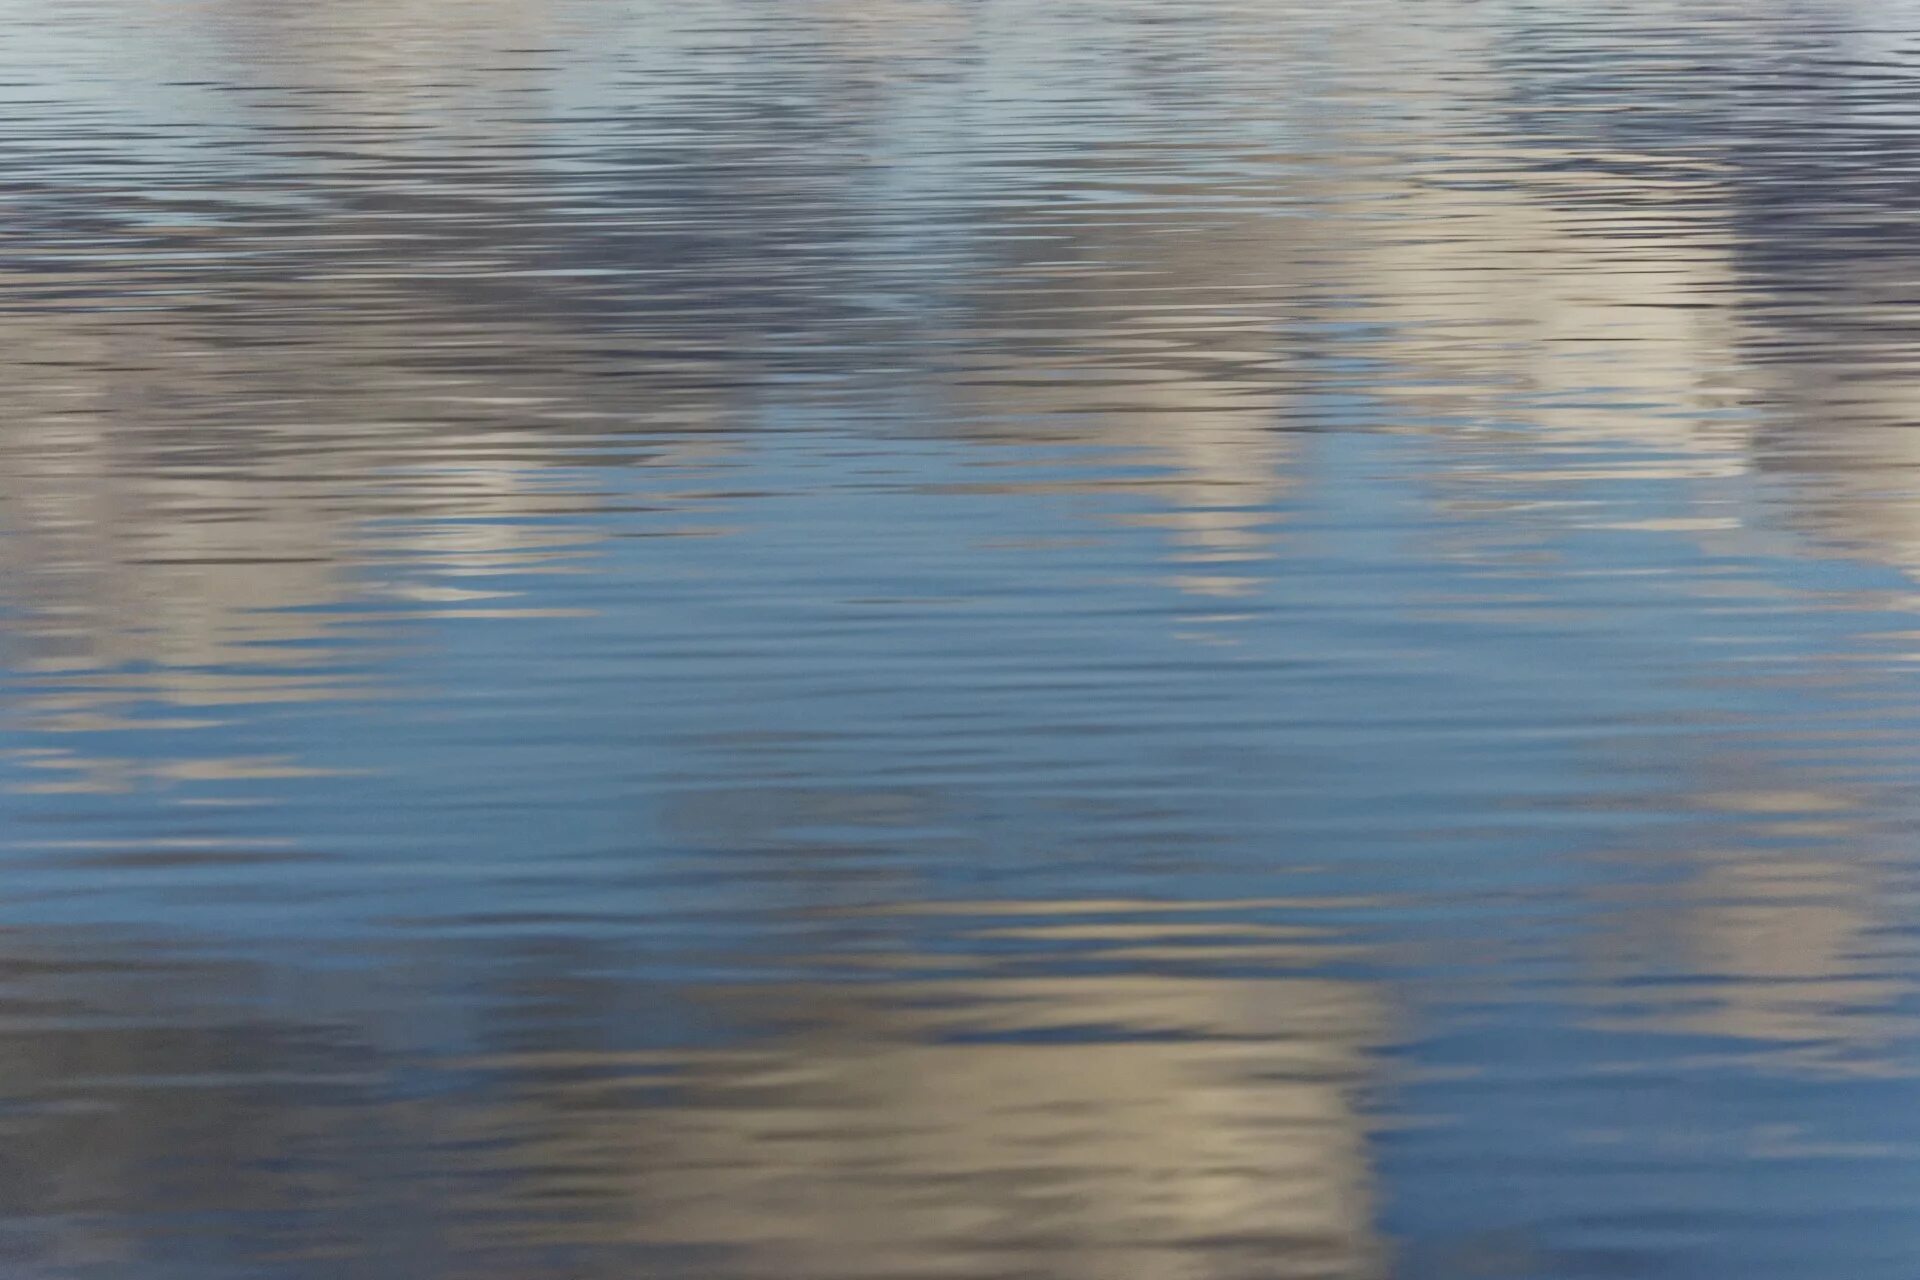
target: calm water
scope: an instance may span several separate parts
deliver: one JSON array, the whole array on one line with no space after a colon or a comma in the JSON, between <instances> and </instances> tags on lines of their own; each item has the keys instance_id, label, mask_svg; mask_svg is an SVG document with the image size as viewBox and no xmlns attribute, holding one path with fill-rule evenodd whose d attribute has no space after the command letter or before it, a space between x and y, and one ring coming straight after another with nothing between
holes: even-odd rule
<instances>
[{"instance_id":1,"label":"calm water","mask_svg":"<svg viewBox=\"0 0 1920 1280\"><path fill-rule=\"evenodd\" d=\"M1920 3L1913 0L70 0L0 1L0 1274L31 1280L1914 1280L1920 1259Z\"/></svg>"}]
</instances>

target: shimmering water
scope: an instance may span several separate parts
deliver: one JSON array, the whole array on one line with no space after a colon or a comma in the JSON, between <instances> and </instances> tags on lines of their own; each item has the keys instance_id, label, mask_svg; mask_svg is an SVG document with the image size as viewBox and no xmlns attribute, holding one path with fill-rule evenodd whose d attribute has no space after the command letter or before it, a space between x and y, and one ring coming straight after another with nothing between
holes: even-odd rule
<instances>
[{"instance_id":1,"label":"shimmering water","mask_svg":"<svg viewBox=\"0 0 1920 1280\"><path fill-rule=\"evenodd\" d=\"M1898 0L80 0L0 2L0 1274L21 1280L1906 1280L1920 1275L1920 432L1920 2Z\"/></svg>"}]
</instances>

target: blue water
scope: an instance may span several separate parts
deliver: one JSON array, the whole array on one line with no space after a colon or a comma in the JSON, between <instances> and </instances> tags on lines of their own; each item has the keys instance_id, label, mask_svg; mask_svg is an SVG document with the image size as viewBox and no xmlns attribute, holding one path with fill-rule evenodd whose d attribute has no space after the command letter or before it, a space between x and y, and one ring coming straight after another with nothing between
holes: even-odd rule
<instances>
[{"instance_id":1,"label":"blue water","mask_svg":"<svg viewBox=\"0 0 1920 1280\"><path fill-rule=\"evenodd\" d=\"M1252 0L356 0L0 4L0 1067L0 1273L32 1280L1600 1280L1910 1280L1920 1273L1919 865L1920 406L1920 3L1257 3Z\"/></svg>"}]
</instances>

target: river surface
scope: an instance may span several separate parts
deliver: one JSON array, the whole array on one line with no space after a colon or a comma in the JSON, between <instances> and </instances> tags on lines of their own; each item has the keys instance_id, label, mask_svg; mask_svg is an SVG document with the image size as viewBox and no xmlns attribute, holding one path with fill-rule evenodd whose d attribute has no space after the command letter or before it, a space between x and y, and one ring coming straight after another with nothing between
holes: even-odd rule
<instances>
[{"instance_id":1,"label":"river surface","mask_svg":"<svg viewBox=\"0 0 1920 1280\"><path fill-rule=\"evenodd\" d=\"M1884 0L0 0L0 1271L12 1280L1914 1280L1920 1253L1920 2Z\"/></svg>"}]
</instances>

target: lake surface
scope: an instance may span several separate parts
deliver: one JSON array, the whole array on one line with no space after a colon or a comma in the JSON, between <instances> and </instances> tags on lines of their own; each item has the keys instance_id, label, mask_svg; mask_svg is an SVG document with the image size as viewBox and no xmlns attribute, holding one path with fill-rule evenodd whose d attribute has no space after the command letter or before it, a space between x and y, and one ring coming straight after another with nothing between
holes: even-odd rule
<instances>
[{"instance_id":1,"label":"lake surface","mask_svg":"<svg viewBox=\"0 0 1920 1280\"><path fill-rule=\"evenodd\" d=\"M1913 0L326 0L0 0L0 1273L33 1280L1909 1280L1920 1266L1920 8Z\"/></svg>"}]
</instances>

